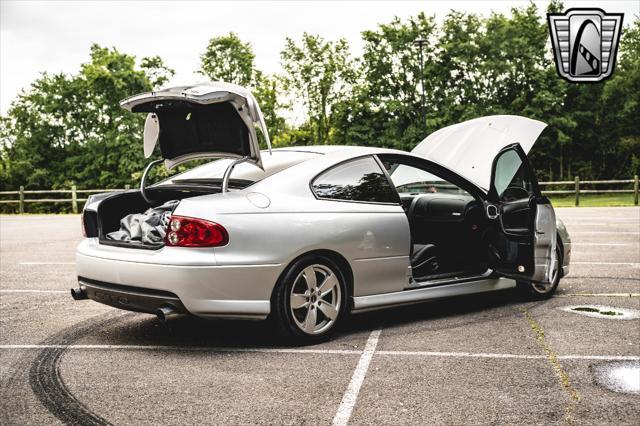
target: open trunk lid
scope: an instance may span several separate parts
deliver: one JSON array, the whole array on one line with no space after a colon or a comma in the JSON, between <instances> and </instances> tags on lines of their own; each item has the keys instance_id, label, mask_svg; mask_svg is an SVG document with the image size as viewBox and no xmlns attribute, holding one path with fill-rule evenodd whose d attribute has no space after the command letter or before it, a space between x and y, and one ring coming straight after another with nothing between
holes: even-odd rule
<instances>
[{"instance_id":1,"label":"open trunk lid","mask_svg":"<svg viewBox=\"0 0 640 426\"><path fill-rule=\"evenodd\" d=\"M183 162L194 159L211 157L220 158L244 158L262 168L258 138L256 128L261 131L270 150L271 146L264 118L259 106L251 92L243 87L228 83L217 82L190 86L181 86L135 95L121 101L120 106L132 112L144 112L148 113L144 129L144 153L147 158L151 156L157 143L159 143L161 154L165 161L166 167L170 169Z\"/></svg>"},{"instance_id":2,"label":"open trunk lid","mask_svg":"<svg viewBox=\"0 0 640 426\"><path fill-rule=\"evenodd\" d=\"M431 134L415 147L412 151L444 166L466 178L487 191L490 185L492 164L495 156L506 146L517 142L527 154L545 127L545 123L520 116L506 115L493 115L470 120L443 128Z\"/></svg>"}]
</instances>

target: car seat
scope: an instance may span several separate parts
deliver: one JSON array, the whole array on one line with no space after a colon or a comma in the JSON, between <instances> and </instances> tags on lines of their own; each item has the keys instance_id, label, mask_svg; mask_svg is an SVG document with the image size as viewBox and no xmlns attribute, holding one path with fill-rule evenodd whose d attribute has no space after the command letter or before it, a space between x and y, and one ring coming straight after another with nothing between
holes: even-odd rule
<instances>
[{"instance_id":1,"label":"car seat","mask_svg":"<svg viewBox=\"0 0 640 426\"><path fill-rule=\"evenodd\" d=\"M440 268L440 261L437 254L437 249L435 245L431 244L413 244L410 260L414 277L423 277L437 273Z\"/></svg>"}]
</instances>

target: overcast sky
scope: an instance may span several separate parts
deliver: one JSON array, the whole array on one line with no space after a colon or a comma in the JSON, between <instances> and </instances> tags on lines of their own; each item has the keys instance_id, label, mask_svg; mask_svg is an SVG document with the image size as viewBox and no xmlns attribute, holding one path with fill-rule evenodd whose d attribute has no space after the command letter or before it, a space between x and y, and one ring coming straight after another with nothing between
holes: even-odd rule
<instances>
[{"instance_id":1,"label":"overcast sky","mask_svg":"<svg viewBox=\"0 0 640 426\"><path fill-rule=\"evenodd\" d=\"M92 43L116 47L121 51L138 57L160 55L176 73L173 83L179 84L193 82L203 78L193 73L199 65L199 56L205 48L210 37L233 31L253 46L258 68L268 72L280 71L279 54L286 36L299 38L303 32L316 33L330 39L346 37L355 55L361 52L360 32L390 20L395 16L406 17L422 11L441 20L451 8L488 15L493 11L507 13L512 6L526 6L527 1L380 1L323 2L263 1L256 2L116 1L0 1L0 113L5 114L11 101L22 88L26 88L42 72L77 72L80 64L88 60L89 48ZM626 24L640 15L640 0L626 1L564 1L566 7L603 7L608 12L624 12ZM547 1L536 1L542 15L546 9Z\"/></svg>"}]
</instances>

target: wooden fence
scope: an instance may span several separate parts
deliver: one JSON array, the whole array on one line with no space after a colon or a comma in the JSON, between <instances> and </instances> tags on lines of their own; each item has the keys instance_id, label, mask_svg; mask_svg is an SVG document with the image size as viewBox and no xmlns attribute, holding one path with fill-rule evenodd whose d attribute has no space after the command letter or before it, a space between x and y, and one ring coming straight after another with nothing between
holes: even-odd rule
<instances>
[{"instance_id":1,"label":"wooden fence","mask_svg":"<svg viewBox=\"0 0 640 426\"><path fill-rule=\"evenodd\" d=\"M580 194L596 194L619 193L630 193L634 194L634 205L639 205L639 178L636 174L633 179L623 180L605 180L595 181L593 180L581 181L577 175L573 181L561 181L539 182L539 186L551 186L549 185L560 186L573 185L573 188L569 190L544 190L541 192L545 195L568 195L573 194L575 198L575 206L580 206ZM581 185L621 185L619 184L633 185L633 188L625 189L581 189Z\"/></svg>"},{"instance_id":2,"label":"wooden fence","mask_svg":"<svg viewBox=\"0 0 640 426\"><path fill-rule=\"evenodd\" d=\"M580 181L579 177L575 177L574 181L563 181L541 182L538 185L545 186L571 186L573 189L565 190L543 190L543 195L574 195L575 199L575 206L580 206L580 194L634 193L634 204L639 205L639 179L637 174L633 179L621 180ZM78 213L79 209L79 203L86 201L86 198L79 198L78 195L119 191L123 189L77 189L74 185L70 189L58 190L25 190L22 185L18 191L0 191L0 196L17 195L19 199L0 200L0 204L18 204L19 208L19 213L24 213L26 204L31 203L71 203L72 213ZM611 189L581 189L581 185L588 185L592 186L601 185L629 185L632 184L633 188ZM45 194L70 194L72 198L25 198L25 195L41 195ZM129 189L128 185L124 189Z\"/></svg>"},{"instance_id":3,"label":"wooden fence","mask_svg":"<svg viewBox=\"0 0 640 426\"><path fill-rule=\"evenodd\" d=\"M78 195L111 192L126 190L130 189L129 184L122 189L90 189L78 190L74 184L71 189L61 190L26 190L21 185L19 191L0 191L0 196L9 195L18 195L18 199L4 200L0 200L0 204L19 204L19 213L25 213L25 205L28 203L71 203L72 213L78 213L78 202L85 202L88 198L78 198ZM25 198L25 196L34 194L71 194L71 198Z\"/></svg>"}]
</instances>

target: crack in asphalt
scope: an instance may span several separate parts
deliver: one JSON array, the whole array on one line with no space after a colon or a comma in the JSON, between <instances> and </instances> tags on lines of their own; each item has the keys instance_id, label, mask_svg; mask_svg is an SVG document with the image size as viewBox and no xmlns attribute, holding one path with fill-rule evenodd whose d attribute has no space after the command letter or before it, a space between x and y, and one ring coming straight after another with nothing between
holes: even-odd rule
<instances>
[{"instance_id":1,"label":"crack in asphalt","mask_svg":"<svg viewBox=\"0 0 640 426\"><path fill-rule=\"evenodd\" d=\"M568 395L570 399L565 408L565 419L568 424L572 425L576 424L575 420L573 416L577 405L581 398L580 394L572 385L569 377L562 367L557 354L545 339L545 334L544 330L531 314L527 308L521 308L520 310L528 322L531 329L535 335L537 343L543 349L547 356L547 360L552 366L561 385Z\"/></svg>"}]
</instances>

